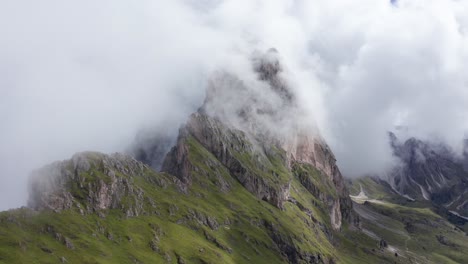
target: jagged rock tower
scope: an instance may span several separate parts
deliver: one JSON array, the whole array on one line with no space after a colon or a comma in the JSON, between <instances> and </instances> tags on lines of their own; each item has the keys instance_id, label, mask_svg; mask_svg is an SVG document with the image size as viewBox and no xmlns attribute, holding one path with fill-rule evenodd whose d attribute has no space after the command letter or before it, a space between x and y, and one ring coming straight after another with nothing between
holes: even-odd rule
<instances>
[{"instance_id":1,"label":"jagged rock tower","mask_svg":"<svg viewBox=\"0 0 468 264\"><path fill-rule=\"evenodd\" d=\"M191 137L196 140L217 158L244 187L256 196L280 208L290 199L292 172L305 165L316 169L332 183L336 196L327 196L322 194L307 177L300 177L303 185L310 191L326 200L333 229L340 229L343 218L350 220L352 204L345 186L343 178L337 166L335 157L306 113L299 104L294 90L282 76L283 69L278 52L273 48L264 53L255 54L252 59L253 68L256 78L245 80L226 72L217 73L211 80L207 92L206 100L198 112L191 115L186 125L181 128L177 144L168 154L161 169L176 176L189 187L194 177L191 172L193 168L189 161L187 142ZM278 171L279 164L289 171Z\"/></svg>"},{"instance_id":2,"label":"jagged rock tower","mask_svg":"<svg viewBox=\"0 0 468 264\"><path fill-rule=\"evenodd\" d=\"M41 240L25 242L27 246L46 252L59 252L72 262L96 263L101 262L158 263L309 263L335 263L343 256L337 246L347 239L341 231L347 231L359 222L352 212L352 204L333 154L297 100L297 94L284 78L282 65L276 51L253 55L250 74L239 76L226 72L219 72L211 79L204 105L191 116L180 130L175 146L163 157L158 156L167 142L146 145L143 151L149 151L148 155L139 155L141 162L124 154L107 155L93 152L78 153L70 160L57 162L36 171L31 178L29 207L17 217L12 214L0 219L11 230L28 228L28 234L39 236ZM32 256L39 256L43 262L49 262L50 255L20 255L22 263L30 263ZM162 173L152 169L149 165L159 164L162 159ZM8 245L9 253L23 250L15 245ZM44 225L31 223L29 219L48 222ZM9 232L9 239L15 239L16 232Z\"/></svg>"}]
</instances>

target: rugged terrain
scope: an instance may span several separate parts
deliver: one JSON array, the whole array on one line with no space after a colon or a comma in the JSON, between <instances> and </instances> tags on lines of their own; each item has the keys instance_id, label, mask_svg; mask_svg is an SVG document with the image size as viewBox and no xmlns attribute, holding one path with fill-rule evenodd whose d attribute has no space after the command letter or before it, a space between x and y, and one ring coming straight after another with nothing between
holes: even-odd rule
<instances>
[{"instance_id":1,"label":"rugged terrain","mask_svg":"<svg viewBox=\"0 0 468 264\"><path fill-rule=\"evenodd\" d=\"M453 151L442 143L438 144L420 140L415 138L410 138L402 142L393 134L390 134L391 140L395 155L401 163L389 173L387 180L395 191L404 196L410 200L425 201L429 201L447 214L451 214L455 218L460 218L459 221L468 220L468 211L468 173L466 169L466 154L462 155L458 155Z\"/></svg>"},{"instance_id":2,"label":"rugged terrain","mask_svg":"<svg viewBox=\"0 0 468 264\"><path fill-rule=\"evenodd\" d=\"M380 241L390 250L407 259L408 263L465 263L467 258L464 252L468 249L467 224L467 191L468 173L466 165L466 153L458 155L444 144L425 141L414 138L400 140L394 133L390 133L390 143L398 163L388 174L377 177L366 177L347 181L354 204L354 210L360 216L362 231Z\"/></svg>"},{"instance_id":3,"label":"rugged terrain","mask_svg":"<svg viewBox=\"0 0 468 264\"><path fill-rule=\"evenodd\" d=\"M438 214L438 209L429 201L424 200L420 201L408 199L400 195L385 181L378 178L366 177L348 182L354 203L354 209L360 216L362 231L375 239L384 248L398 255L400 259L404 259L404 263L466 263L468 246L468 237L464 230L448 220L443 214Z\"/></svg>"},{"instance_id":4,"label":"rugged terrain","mask_svg":"<svg viewBox=\"0 0 468 264\"><path fill-rule=\"evenodd\" d=\"M94 152L77 153L70 159L53 163L33 172L30 181L30 199L27 207L0 213L0 263L306 263L463 263L468 240L463 232L436 214L424 203L406 205L406 199L382 182L374 183L366 178L348 183L353 193L354 205L332 152L300 105L294 90L283 77L284 70L276 51L254 54L252 76L241 79L233 73L219 72L211 80L203 106L189 117L180 130L170 151L165 136L152 140L136 151L135 157L118 153L110 155Z\"/></svg>"}]
</instances>

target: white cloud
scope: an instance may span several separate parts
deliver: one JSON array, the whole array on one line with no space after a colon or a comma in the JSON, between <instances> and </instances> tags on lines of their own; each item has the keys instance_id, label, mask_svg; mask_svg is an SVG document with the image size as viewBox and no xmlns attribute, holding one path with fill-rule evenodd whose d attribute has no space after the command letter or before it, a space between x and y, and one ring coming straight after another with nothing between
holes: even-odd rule
<instances>
[{"instance_id":1,"label":"white cloud","mask_svg":"<svg viewBox=\"0 0 468 264\"><path fill-rule=\"evenodd\" d=\"M26 201L26 182L28 171L52 160L66 158L76 151L92 149L107 152L124 150L143 126L157 126L171 119L175 127L203 101L206 77L216 68L246 67L240 62L254 50L278 49L304 104L310 109L337 156L339 164L346 175L357 175L379 171L389 165L390 151L386 142L386 132L396 124L410 126L411 135L427 138L437 137L456 147L467 129L467 108L468 4L462 1L431 0L400 0L396 7L388 1L363 0L353 1L260 0L150 1L70 1L47 0L43 1L3 1L0 5L0 172L0 209L18 206Z\"/></svg>"}]
</instances>

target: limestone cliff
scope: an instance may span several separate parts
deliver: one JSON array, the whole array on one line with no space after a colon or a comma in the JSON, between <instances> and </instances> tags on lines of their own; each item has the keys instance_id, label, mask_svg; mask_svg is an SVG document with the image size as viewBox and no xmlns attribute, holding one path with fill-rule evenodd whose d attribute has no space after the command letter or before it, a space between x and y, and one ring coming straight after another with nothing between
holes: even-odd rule
<instances>
[{"instance_id":1,"label":"limestone cliff","mask_svg":"<svg viewBox=\"0 0 468 264\"><path fill-rule=\"evenodd\" d=\"M255 54L252 59L252 76L239 77L231 73L221 72L213 77L209 86L205 102L199 110L192 114L180 129L175 145L166 155L161 156L167 147L165 136L150 137L149 144L138 145L136 155L143 163L123 154L108 155L90 152L76 154L69 160L54 163L34 172L31 177L29 206L34 213L25 208L26 213L43 217L53 214L53 224L35 230L35 225L24 224L22 218L0 218L0 223L6 222L13 228L28 226L31 232L39 232L42 241L59 241L59 245L45 246L36 241L26 243L50 254L62 249L61 244L88 257L89 263L127 260L132 263L238 263L334 263L341 259L349 259L337 247L353 255L355 250L350 248L346 232L360 232L352 227L358 225L358 218L353 214L351 201L332 152L297 100L297 94L284 76L284 69L275 49L263 54ZM71 225L75 233L69 233L62 223L76 219L86 224ZM97 245L101 250L99 254L82 253L91 245ZM162 161L162 173L152 169ZM138 253L129 253L115 248L130 248ZM378 259L377 254L366 252L370 259ZM72 258L77 255L65 250L64 255ZM12 245L12 252L19 250ZM357 249L358 254L363 254L361 249Z\"/></svg>"},{"instance_id":2,"label":"limestone cliff","mask_svg":"<svg viewBox=\"0 0 468 264\"><path fill-rule=\"evenodd\" d=\"M28 206L37 210L49 209L59 211L76 208L83 214L103 211L109 209L123 209L128 216L138 215L143 212L143 196L144 192L133 184L133 178L147 175L149 167L128 156L121 154L106 155L92 152L77 153L69 160L61 162L56 162L33 172L30 178L30 194Z\"/></svg>"},{"instance_id":3,"label":"limestone cliff","mask_svg":"<svg viewBox=\"0 0 468 264\"><path fill-rule=\"evenodd\" d=\"M390 172L388 180L392 187L399 193L410 199L423 200L431 201L435 204L446 208L453 213L468 217L468 191L466 191L468 186L468 172L464 166L464 162L463 157L458 156L445 145L433 143L413 138L402 142L391 132L390 137L395 156L402 162Z\"/></svg>"},{"instance_id":4,"label":"limestone cliff","mask_svg":"<svg viewBox=\"0 0 468 264\"><path fill-rule=\"evenodd\" d=\"M296 93L283 76L283 68L277 50L270 50L264 54L257 54L252 58L253 70L256 75L254 79L242 79L232 74L223 72L213 77L208 88L205 102L198 112L193 114L181 130L176 146L170 151L163 164L162 169L175 175L189 186L192 179L186 143L188 137L193 137L217 158L244 187L259 198L265 200L279 208L289 199L291 177L294 164L310 164L332 183L337 195L333 198L328 196L329 212L334 228L339 230L343 219L352 221L352 204L345 186L343 178L337 166L335 157L304 109L298 103Z\"/></svg>"}]
</instances>

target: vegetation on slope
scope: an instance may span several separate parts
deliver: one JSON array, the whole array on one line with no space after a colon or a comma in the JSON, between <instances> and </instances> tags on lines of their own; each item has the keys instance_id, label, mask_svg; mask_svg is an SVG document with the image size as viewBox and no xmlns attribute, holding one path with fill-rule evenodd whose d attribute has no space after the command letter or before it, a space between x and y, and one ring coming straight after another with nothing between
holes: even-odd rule
<instances>
[{"instance_id":1,"label":"vegetation on slope","mask_svg":"<svg viewBox=\"0 0 468 264\"><path fill-rule=\"evenodd\" d=\"M465 232L438 214L436 208L426 201L413 201L397 195L385 182L374 178L366 177L350 181L350 191L356 198L355 209L361 217L362 230L378 243L385 240L385 250L394 254L401 263L465 263L468 256L468 238ZM361 191L365 194L364 198L358 196Z\"/></svg>"},{"instance_id":2,"label":"vegetation on slope","mask_svg":"<svg viewBox=\"0 0 468 264\"><path fill-rule=\"evenodd\" d=\"M240 263L315 263L326 262L337 258L337 253L330 241L331 231L326 221L319 222L326 218L323 209L314 205L315 197L303 189L298 181L293 180L294 191L292 197L301 202L301 206L288 202L282 210L257 198L249 192L230 175L226 168L195 140L191 139L189 144L190 160L193 167L194 182L188 192L181 192L180 183L171 175L155 172L146 167L143 175L129 176L116 171L117 177L126 177L130 188L142 190L143 195L138 197L129 192L122 198L120 207L89 212L81 210L89 201L86 188L98 182L111 182L110 176L99 166L92 165L88 171L80 172L79 179L85 179L83 187L72 184L71 195L83 205L61 211L44 210L36 211L24 208L5 212L0 215L0 263L56 263L60 261L71 263ZM127 211L140 202L144 205L139 215L128 215ZM107 157L88 153L86 158L100 165L99 159ZM228 192L219 187L224 184L230 185ZM310 212L302 211L304 207L311 208ZM311 213L317 217L311 221Z\"/></svg>"}]
</instances>

